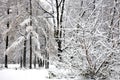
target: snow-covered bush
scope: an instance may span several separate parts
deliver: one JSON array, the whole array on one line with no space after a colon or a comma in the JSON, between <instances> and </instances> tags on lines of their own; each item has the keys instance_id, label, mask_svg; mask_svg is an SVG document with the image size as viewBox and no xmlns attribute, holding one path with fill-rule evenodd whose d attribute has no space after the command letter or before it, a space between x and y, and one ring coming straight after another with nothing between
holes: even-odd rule
<instances>
[{"instance_id":1,"label":"snow-covered bush","mask_svg":"<svg viewBox=\"0 0 120 80\"><path fill-rule=\"evenodd\" d=\"M118 10L116 4L117 6L117 1L115 0L116 1L109 0L107 3L107 0L97 0L99 1L93 0L93 2L89 1L84 1L80 0L82 1L66 1L66 6L65 11L69 11L64 15L66 15L65 18L66 19L64 29L63 27L64 33L62 34L64 34L62 46L63 53L59 53L60 61L59 59L57 60L64 64L62 64L58 63L57 61L55 65L57 66L57 63L60 65L58 66L62 65L60 68L64 69L63 65L67 67L67 69L71 70L72 71L71 74L75 74L78 75L74 77L83 77L89 80L90 79L104 80L107 79L114 80L112 79L118 80L119 78L119 72L114 68L113 64L117 66L118 66L119 63L118 62L119 59L114 57L115 56L119 56L119 28ZM116 78L112 76L116 74ZM111 7L107 5L111 5L113 7ZM110 4L113 3L115 4ZM80 7L77 6L79 5Z\"/></svg>"}]
</instances>

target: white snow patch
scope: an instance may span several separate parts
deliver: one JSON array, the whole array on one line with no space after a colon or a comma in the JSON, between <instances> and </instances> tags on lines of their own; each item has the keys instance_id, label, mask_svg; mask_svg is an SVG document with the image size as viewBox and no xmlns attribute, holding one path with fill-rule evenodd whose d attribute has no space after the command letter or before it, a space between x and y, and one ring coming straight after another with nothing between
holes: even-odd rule
<instances>
[{"instance_id":1,"label":"white snow patch","mask_svg":"<svg viewBox=\"0 0 120 80\"><path fill-rule=\"evenodd\" d=\"M48 74L47 70L43 69L39 70L33 69L29 70L31 69L24 70L20 70L8 69L2 69L4 70L0 70L0 80L50 80L48 79L47 78Z\"/></svg>"},{"instance_id":2,"label":"white snow patch","mask_svg":"<svg viewBox=\"0 0 120 80\"><path fill-rule=\"evenodd\" d=\"M20 22L20 26L24 26L29 24L30 22L30 18L27 18L29 19L25 19L21 24Z\"/></svg>"},{"instance_id":3,"label":"white snow patch","mask_svg":"<svg viewBox=\"0 0 120 80\"><path fill-rule=\"evenodd\" d=\"M54 79L56 78L52 79L47 78L49 77L49 73L48 69L40 68L41 69L36 68L38 69L20 69L18 63L17 65L15 64L9 64L8 67L10 68L6 69L2 69L1 67L0 72L0 80L67 80L65 79ZM53 67L52 65L51 67Z\"/></svg>"}]
</instances>

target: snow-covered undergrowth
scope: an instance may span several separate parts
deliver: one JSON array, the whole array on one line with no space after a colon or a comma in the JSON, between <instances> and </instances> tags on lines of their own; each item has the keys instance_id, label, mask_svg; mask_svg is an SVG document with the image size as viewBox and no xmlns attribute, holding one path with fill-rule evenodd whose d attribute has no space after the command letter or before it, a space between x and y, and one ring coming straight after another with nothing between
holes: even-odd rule
<instances>
[{"instance_id":1,"label":"snow-covered undergrowth","mask_svg":"<svg viewBox=\"0 0 120 80\"><path fill-rule=\"evenodd\" d=\"M56 59L57 60L52 63L55 66L51 66L49 70L49 78L52 79L56 78L59 79L76 80L120 80L120 71L119 66L120 68L118 61L112 60L115 58L112 58L112 59L108 61L107 59L106 62L103 63L101 67L98 71L99 72L94 73L93 74L92 69L87 66L87 64L84 64L88 62L84 62L87 60L83 59L81 62L80 59L82 59L78 56L74 56L72 59L73 60L69 60L72 58L68 55L69 56L63 56L66 54L62 55L62 61L58 62L60 61ZM70 57L70 59L68 58L65 57ZM81 56L83 58L85 57ZM77 57L78 57L80 58L78 59Z\"/></svg>"},{"instance_id":2,"label":"snow-covered undergrowth","mask_svg":"<svg viewBox=\"0 0 120 80\"><path fill-rule=\"evenodd\" d=\"M51 64L54 64L50 66L49 71L49 78L51 79L55 79L68 80L83 80L82 77L79 76L79 74L78 70L75 70L71 69L71 68L68 64L63 62L56 61Z\"/></svg>"}]
</instances>

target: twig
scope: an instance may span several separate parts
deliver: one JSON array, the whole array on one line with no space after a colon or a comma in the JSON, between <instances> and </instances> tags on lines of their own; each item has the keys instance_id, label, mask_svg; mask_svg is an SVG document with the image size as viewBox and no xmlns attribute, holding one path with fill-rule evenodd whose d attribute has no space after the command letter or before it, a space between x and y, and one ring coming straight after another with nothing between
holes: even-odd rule
<instances>
[{"instance_id":1,"label":"twig","mask_svg":"<svg viewBox=\"0 0 120 80\"><path fill-rule=\"evenodd\" d=\"M97 74L105 62L109 57L110 59L110 57L113 53L113 52L106 58L105 59L98 68L95 72L95 74Z\"/></svg>"},{"instance_id":2,"label":"twig","mask_svg":"<svg viewBox=\"0 0 120 80\"><path fill-rule=\"evenodd\" d=\"M63 0L61 0L58 6L59 8Z\"/></svg>"},{"instance_id":3,"label":"twig","mask_svg":"<svg viewBox=\"0 0 120 80\"><path fill-rule=\"evenodd\" d=\"M40 6L38 8L43 10L45 14L46 13L47 13L53 17L54 17L53 14L54 13L51 13L46 10L37 2L37 4Z\"/></svg>"}]
</instances>

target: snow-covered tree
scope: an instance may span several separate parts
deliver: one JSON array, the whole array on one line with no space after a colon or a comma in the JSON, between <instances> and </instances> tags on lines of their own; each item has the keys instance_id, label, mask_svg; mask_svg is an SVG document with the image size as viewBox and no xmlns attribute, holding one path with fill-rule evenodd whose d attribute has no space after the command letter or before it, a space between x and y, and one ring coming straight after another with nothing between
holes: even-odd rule
<instances>
[{"instance_id":1,"label":"snow-covered tree","mask_svg":"<svg viewBox=\"0 0 120 80\"><path fill-rule=\"evenodd\" d=\"M24 68L25 66L26 68L26 62L27 64L29 60L31 65L33 60L33 59L28 60L29 57L27 57L31 55L30 54L27 53L34 53L31 56L31 58L35 56L36 56L45 60L46 68L49 64L49 54L54 54L56 50L56 43L54 43L54 36L53 29L52 29L50 24L47 20L42 13L43 13L42 9L40 9L38 3L40 1L34 1L24 0L23 2L20 0L21 1L17 1L11 8L12 10L12 14L7 17L6 15L4 22L6 22L7 19L10 18L10 27L4 31L3 36L5 36L7 34L11 35L16 38L11 42L11 39L9 43L10 43L8 48L4 53L9 55L9 60L7 61L13 61L13 58L12 58L14 55L14 59L20 60L21 58L22 60ZM31 8L30 5L30 1L31 3ZM14 17L14 18L11 17L15 16ZM28 51L31 50L33 51ZM40 56L42 55L43 57ZM32 10L32 14L31 12ZM36 60L35 58L34 60ZM13 33L14 32L16 33ZM41 42L41 45L40 44ZM31 45L28 45L29 44ZM40 48L41 47L41 50Z\"/></svg>"},{"instance_id":2,"label":"snow-covered tree","mask_svg":"<svg viewBox=\"0 0 120 80\"><path fill-rule=\"evenodd\" d=\"M120 26L120 17L119 19L120 11L120 5L119 7L120 1L118 0L1 0L0 4L0 51L1 51L0 55L4 56L3 52L8 56L8 60L10 64L13 60L13 55L15 59L19 59L22 65L20 65L26 67L29 61L29 67L32 68L32 63L33 61L36 68L36 63L38 63L40 67L45 65L45 68L49 68L49 60L51 65L55 65L55 69L50 71L50 75L54 77L63 78L71 78L83 80L86 79L105 80L103 79L114 80L119 80L119 76L120 72L117 68L119 67L120 42L119 38ZM0 61L4 58L0 57ZM38 58L38 62L36 62L37 60Z\"/></svg>"},{"instance_id":3,"label":"snow-covered tree","mask_svg":"<svg viewBox=\"0 0 120 80\"><path fill-rule=\"evenodd\" d=\"M119 18L119 12L117 4L118 4L118 1L108 0L110 1L104 0L94 0L90 1L88 0L82 1L84 0L76 1L78 0L71 1L67 0L66 2L65 9L65 27L63 28L64 34L64 39L63 43L64 43L62 48L63 50L63 52L60 57L62 60L60 61L62 62L57 64L55 63L57 66L58 68L62 63L62 68L66 67L71 71L68 73L71 73L71 77L78 77L83 76L86 78L100 79L107 78L111 78L112 80L112 77L109 77L109 71L111 70L110 67L115 58L113 58L114 55L118 55L119 53L119 51L117 43L119 40L118 35L119 37L119 28L118 30L119 21L118 16ZM118 57L117 60L119 60ZM57 75L57 74L58 73L54 74Z\"/></svg>"}]
</instances>

